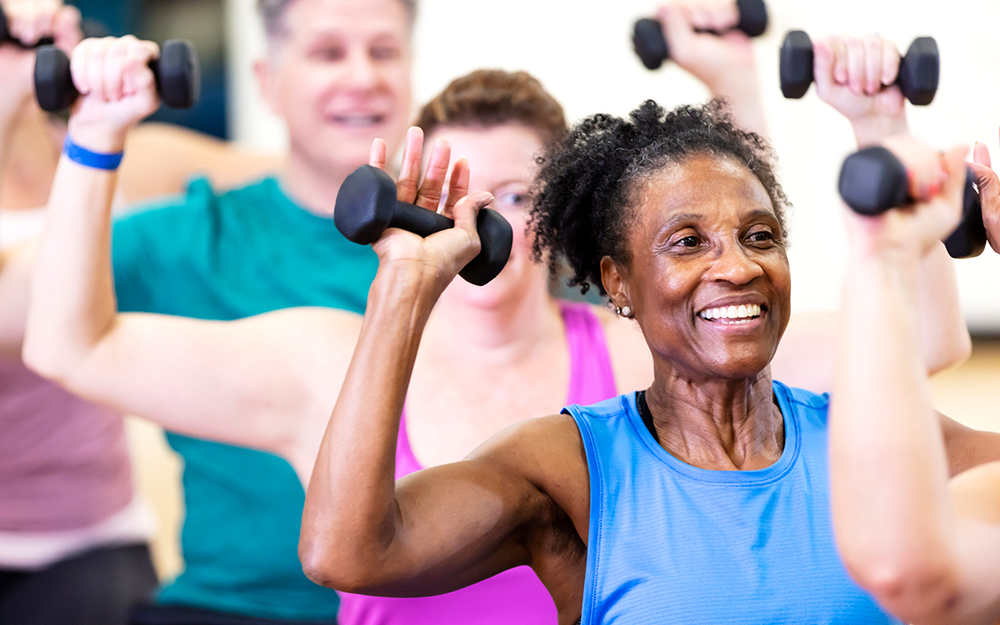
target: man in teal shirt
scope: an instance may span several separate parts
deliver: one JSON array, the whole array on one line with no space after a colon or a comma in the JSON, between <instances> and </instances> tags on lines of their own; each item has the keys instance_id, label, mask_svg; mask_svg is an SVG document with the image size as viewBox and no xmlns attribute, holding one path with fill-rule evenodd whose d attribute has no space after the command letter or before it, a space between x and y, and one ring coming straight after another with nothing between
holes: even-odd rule
<instances>
[{"instance_id":1,"label":"man in teal shirt","mask_svg":"<svg viewBox=\"0 0 1000 625\"><path fill-rule=\"evenodd\" d=\"M411 0L258 0L268 38L267 56L255 66L267 104L288 123L290 152L280 175L231 192L217 193L204 181L193 182L185 196L127 217L113 227L113 263L120 311L153 312L206 319L231 320L291 306L326 306L362 313L378 261L371 248L350 243L337 231L331 218L339 186L349 173L366 162L373 138L384 137L391 155L400 144L407 124L410 100L410 45L415 6ZM305 491L289 463L271 454L168 433L168 442L184 459L185 522L180 540L186 567L176 580L161 590L157 606L137 614L137 622L209 623L334 622L338 605L336 593L307 581L297 557L297 542Z\"/></svg>"}]
</instances>

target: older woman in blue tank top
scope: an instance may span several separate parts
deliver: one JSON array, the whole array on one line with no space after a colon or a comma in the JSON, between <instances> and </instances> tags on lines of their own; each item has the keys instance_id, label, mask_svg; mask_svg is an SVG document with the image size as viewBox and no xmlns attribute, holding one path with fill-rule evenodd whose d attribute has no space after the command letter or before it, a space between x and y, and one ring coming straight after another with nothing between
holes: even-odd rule
<instances>
[{"instance_id":1,"label":"older woman in blue tank top","mask_svg":"<svg viewBox=\"0 0 1000 625\"><path fill-rule=\"evenodd\" d=\"M474 226L476 212L494 199L486 192L455 201L462 176L452 173L449 206L457 227L424 239L403 231L390 231L374 245L381 259L357 347L324 439L307 494L300 551L307 574L316 581L341 590L388 596L432 595L460 588L519 565L531 565L554 599L561 623L896 623L845 571L833 542L827 457L827 397L788 387L771 378L770 364L790 316L790 275L786 250L786 199L774 175L768 148L758 136L739 130L718 103L667 112L647 101L626 120L600 114L587 119L543 158L532 216L537 253L568 260L576 283L608 294L619 315L636 320L654 361L650 388L513 426L482 445L462 462L430 468L394 483L393 460L400 412L423 329L438 297L456 274L480 249ZM400 183L400 199L430 206L444 183L432 164L419 191L414 178ZM962 454L949 454L951 473L964 469Z\"/></svg>"}]
</instances>

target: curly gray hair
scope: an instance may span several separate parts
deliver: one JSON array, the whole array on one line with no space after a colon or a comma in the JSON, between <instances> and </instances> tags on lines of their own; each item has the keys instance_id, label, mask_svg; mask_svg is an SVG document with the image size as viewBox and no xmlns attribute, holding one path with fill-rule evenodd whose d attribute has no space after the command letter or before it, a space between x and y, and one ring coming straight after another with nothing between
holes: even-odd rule
<instances>
[{"instance_id":1,"label":"curly gray hair","mask_svg":"<svg viewBox=\"0 0 1000 625\"><path fill-rule=\"evenodd\" d=\"M284 34L284 15L288 7L295 0L257 0L257 9L263 20L265 31L269 37L276 37ZM411 28L415 21L417 9L417 0L400 0L407 14Z\"/></svg>"}]
</instances>

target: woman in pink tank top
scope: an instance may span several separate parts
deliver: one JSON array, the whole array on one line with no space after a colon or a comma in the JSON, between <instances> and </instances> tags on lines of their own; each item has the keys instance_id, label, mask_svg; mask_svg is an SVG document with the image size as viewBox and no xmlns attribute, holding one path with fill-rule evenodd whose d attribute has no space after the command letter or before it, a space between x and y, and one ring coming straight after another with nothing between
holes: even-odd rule
<instances>
[{"instance_id":1,"label":"woman in pink tank top","mask_svg":"<svg viewBox=\"0 0 1000 625\"><path fill-rule=\"evenodd\" d=\"M343 624L366 625L460 623L518 623L526 625L550 625L557 622L556 608L549 594L530 567L518 567L468 587L443 595L413 598L390 598L343 594L338 620ZM559 302L559 309L564 326L570 365L569 390L564 404L586 405L617 395L616 387L603 329L589 304ZM424 467L415 455L409 441L405 408L398 437L395 472L397 480Z\"/></svg>"},{"instance_id":2,"label":"woman in pink tank top","mask_svg":"<svg viewBox=\"0 0 1000 625\"><path fill-rule=\"evenodd\" d=\"M561 108L536 80L522 72L478 71L454 81L444 92L425 106L418 121L430 142L444 138L452 147L452 154L465 156L474 164L470 188L493 192L494 206L511 222L516 236L509 263L499 277L482 288L454 281L444 296L450 303L428 324L427 343L442 347L428 349L414 371L444 372L513 348L505 367L521 367L519 388L534 377L550 386L553 378L563 383L524 406L520 414L546 414L572 403L588 404L616 395L617 389L602 321L615 323L611 314L594 312L592 305L554 300L549 294L547 267L531 259L531 244L525 235L525 213L533 177L532 158L546 143L566 130ZM344 625L502 624L555 625L558 612L549 594L530 567L519 567L458 591L430 597L390 598L343 594L338 621ZM397 480L428 466L461 459L477 445L507 425L485 415L475 420L477 398L471 393L444 393L414 381L400 425L395 472ZM532 363L542 358L544 365L532 372ZM468 392L481 390L482 383L467 388ZM551 375L557 367L566 370L560 375ZM430 388L432 393L421 393L420 387Z\"/></svg>"}]
</instances>

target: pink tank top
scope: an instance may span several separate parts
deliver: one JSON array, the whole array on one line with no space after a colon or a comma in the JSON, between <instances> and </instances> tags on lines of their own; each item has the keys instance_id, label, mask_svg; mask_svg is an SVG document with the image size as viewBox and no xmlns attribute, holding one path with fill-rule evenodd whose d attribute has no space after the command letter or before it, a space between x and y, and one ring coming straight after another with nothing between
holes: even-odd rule
<instances>
[{"instance_id":1,"label":"pink tank top","mask_svg":"<svg viewBox=\"0 0 1000 625\"><path fill-rule=\"evenodd\" d=\"M37 533L81 529L103 521L126 506L133 497L131 470L122 418L112 411L84 402L32 373L16 360L0 359L0 532L18 532Z\"/></svg>"},{"instance_id":2,"label":"pink tank top","mask_svg":"<svg viewBox=\"0 0 1000 625\"><path fill-rule=\"evenodd\" d=\"M455 592L437 596L416 598L384 598L342 593L338 621L342 625L510 625L555 625L558 621L556 607L548 592L530 567L520 566ZM587 304L560 302L570 360L570 379L567 404L588 405L617 395L609 354L600 322ZM405 411L401 421L396 454L396 479L423 468L414 455L406 435Z\"/></svg>"}]
</instances>

